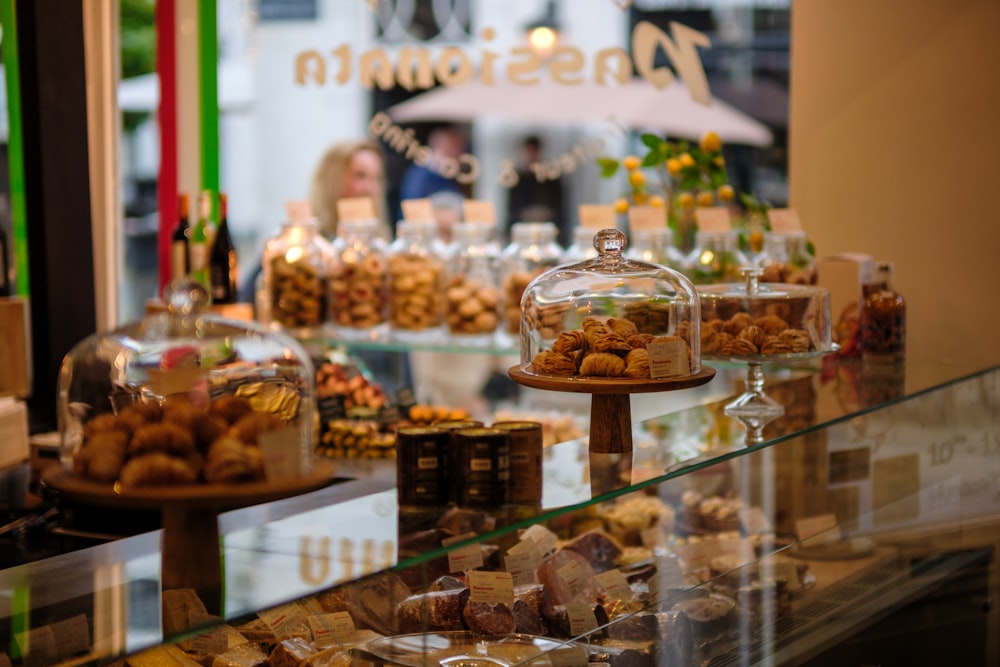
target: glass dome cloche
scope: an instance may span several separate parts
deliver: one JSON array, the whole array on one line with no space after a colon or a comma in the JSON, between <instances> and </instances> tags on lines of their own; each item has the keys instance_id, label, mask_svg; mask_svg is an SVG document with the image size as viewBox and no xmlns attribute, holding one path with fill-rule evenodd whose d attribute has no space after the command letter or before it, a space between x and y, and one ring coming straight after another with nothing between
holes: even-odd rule
<instances>
[{"instance_id":1,"label":"glass dome cloche","mask_svg":"<svg viewBox=\"0 0 1000 667\"><path fill-rule=\"evenodd\" d=\"M628 259L623 256L627 241L624 233L616 229L602 229L592 239L598 256L580 262L558 266L536 277L527 287L521 302L520 368L525 374L565 378L599 378L603 380L644 381L691 376L700 373L700 300L694 284L681 273L661 265Z\"/></svg>"},{"instance_id":2,"label":"glass dome cloche","mask_svg":"<svg viewBox=\"0 0 1000 667\"><path fill-rule=\"evenodd\" d=\"M146 316L142 321L82 339L63 359L58 382L58 411L62 469L82 480L102 484L116 492L186 485L233 485L303 478L312 470L314 379L312 361L296 340L255 323L224 319L208 312L209 294L200 284L182 279L170 284L165 293L166 310Z\"/></svg>"}]
</instances>

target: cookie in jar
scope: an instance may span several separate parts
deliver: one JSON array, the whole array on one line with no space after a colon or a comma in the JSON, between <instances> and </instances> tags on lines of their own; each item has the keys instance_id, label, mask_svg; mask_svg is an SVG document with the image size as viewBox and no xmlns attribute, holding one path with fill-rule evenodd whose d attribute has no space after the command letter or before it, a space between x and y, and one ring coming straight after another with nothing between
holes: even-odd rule
<instances>
[{"instance_id":1,"label":"cookie in jar","mask_svg":"<svg viewBox=\"0 0 1000 667\"><path fill-rule=\"evenodd\" d=\"M493 225L476 222L463 222L453 226L454 245L449 261L449 276L445 291L446 324L449 333L457 342L469 342L490 339L497 330L500 320L501 295L498 286L499 256L492 241Z\"/></svg>"},{"instance_id":2,"label":"cookie in jar","mask_svg":"<svg viewBox=\"0 0 1000 667\"><path fill-rule=\"evenodd\" d=\"M558 265L563 254L563 250L556 241L558 230L552 222L519 222L511 225L511 241L502 253L501 258L503 313L503 332L510 336L517 336L520 330L521 314L520 307L523 294L532 280L546 271Z\"/></svg>"},{"instance_id":3,"label":"cookie in jar","mask_svg":"<svg viewBox=\"0 0 1000 667\"><path fill-rule=\"evenodd\" d=\"M437 227L433 221L401 221L397 227L397 238L389 248L387 260L387 284L389 303L388 317L390 330L394 336L404 339L423 338L440 334L444 318L444 298L445 278L444 249L437 241Z\"/></svg>"},{"instance_id":4,"label":"cookie in jar","mask_svg":"<svg viewBox=\"0 0 1000 667\"><path fill-rule=\"evenodd\" d=\"M338 227L338 235L334 243L337 262L330 276L331 318L337 334L347 337L365 337L383 332L387 327L388 305L387 260L384 244L377 236L377 222L373 220L343 220Z\"/></svg>"}]
</instances>

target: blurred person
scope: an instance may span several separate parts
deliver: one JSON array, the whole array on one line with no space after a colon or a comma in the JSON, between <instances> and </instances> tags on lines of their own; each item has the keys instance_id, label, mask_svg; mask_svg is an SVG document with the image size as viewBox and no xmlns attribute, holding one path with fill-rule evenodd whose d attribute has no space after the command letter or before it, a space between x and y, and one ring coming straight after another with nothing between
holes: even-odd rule
<instances>
[{"instance_id":1,"label":"blurred person","mask_svg":"<svg viewBox=\"0 0 1000 667\"><path fill-rule=\"evenodd\" d=\"M450 191L442 191L432 194L429 198L437 226L439 239L448 246L452 241L452 226L462 221L463 215L463 206L465 199L461 194Z\"/></svg>"},{"instance_id":2,"label":"blurred person","mask_svg":"<svg viewBox=\"0 0 1000 667\"><path fill-rule=\"evenodd\" d=\"M321 233L330 240L336 237L338 221L337 201L342 198L367 197L372 199L379 224L379 235L388 241L391 237L386 211L384 163L382 153L378 143L365 139L339 142L330 147L321 158L314 172L310 189L309 200L312 211L319 221Z\"/></svg>"},{"instance_id":3,"label":"blurred person","mask_svg":"<svg viewBox=\"0 0 1000 667\"><path fill-rule=\"evenodd\" d=\"M433 168L432 164L445 160L456 160L466 151L467 145L465 133L455 126L441 126L431 131L427 140L427 146L435 157L427 164L422 165L413 163L408 166L403 176L400 187L400 200L427 198L438 192L450 192L465 194L462 185L456 180L443 175Z\"/></svg>"},{"instance_id":4,"label":"blurred person","mask_svg":"<svg viewBox=\"0 0 1000 667\"><path fill-rule=\"evenodd\" d=\"M508 190L507 201L508 230L514 222L553 222L559 230L558 242L565 248L572 242L571 231L564 210L564 195L561 175L554 179L540 178L534 167L542 161L543 144L541 138L535 135L529 135L522 140L520 159L516 169L518 177L517 183Z\"/></svg>"}]
</instances>

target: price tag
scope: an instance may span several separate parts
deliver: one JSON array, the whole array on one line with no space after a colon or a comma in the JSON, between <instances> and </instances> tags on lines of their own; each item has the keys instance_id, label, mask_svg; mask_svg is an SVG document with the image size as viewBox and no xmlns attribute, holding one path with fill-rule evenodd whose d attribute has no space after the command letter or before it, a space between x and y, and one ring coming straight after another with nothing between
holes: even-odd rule
<instances>
[{"instance_id":1,"label":"price tag","mask_svg":"<svg viewBox=\"0 0 1000 667\"><path fill-rule=\"evenodd\" d=\"M732 227L730 212L727 207L698 207L695 211L697 226L699 231L714 232L726 232L731 231Z\"/></svg>"},{"instance_id":2,"label":"price tag","mask_svg":"<svg viewBox=\"0 0 1000 667\"><path fill-rule=\"evenodd\" d=\"M271 609L258 612L258 617L266 623L277 637L281 638L289 636L295 627L304 623L306 615L300 606L294 603L290 603Z\"/></svg>"},{"instance_id":3,"label":"price tag","mask_svg":"<svg viewBox=\"0 0 1000 667\"><path fill-rule=\"evenodd\" d=\"M632 590L626 578L619 569L613 569L597 574L595 578L602 587L610 598L620 600L626 602L631 600Z\"/></svg>"},{"instance_id":4,"label":"price tag","mask_svg":"<svg viewBox=\"0 0 1000 667\"><path fill-rule=\"evenodd\" d=\"M797 212L795 208L774 208L769 210L767 214L773 232L784 233L800 231L803 229Z\"/></svg>"},{"instance_id":5,"label":"price tag","mask_svg":"<svg viewBox=\"0 0 1000 667\"><path fill-rule=\"evenodd\" d=\"M745 533L749 535L758 534L767 534L773 531L771 524L768 518L760 507L741 508L738 513L741 524Z\"/></svg>"},{"instance_id":6,"label":"price tag","mask_svg":"<svg viewBox=\"0 0 1000 667\"><path fill-rule=\"evenodd\" d=\"M531 584L535 582L537 568L541 561L541 557L534 548L532 543L531 548L515 553L513 547L505 557L505 565L507 572L511 575L514 586L521 586Z\"/></svg>"},{"instance_id":7,"label":"price tag","mask_svg":"<svg viewBox=\"0 0 1000 667\"><path fill-rule=\"evenodd\" d=\"M680 559L676 557L669 557L656 560L656 565L657 573L655 579L656 585L661 587L665 590L680 587L684 585L684 577L681 565Z\"/></svg>"},{"instance_id":8,"label":"price tag","mask_svg":"<svg viewBox=\"0 0 1000 667\"><path fill-rule=\"evenodd\" d=\"M181 643L181 649L202 655L217 655L228 649L228 638L224 628L220 625L207 630L195 636L190 640ZM221 622L222 618L206 614L192 614L191 626L204 625L214 622Z\"/></svg>"},{"instance_id":9,"label":"price tag","mask_svg":"<svg viewBox=\"0 0 1000 667\"><path fill-rule=\"evenodd\" d=\"M566 585L569 590L572 597L576 597L586 591L588 582L588 576L576 561L570 561L556 570L556 574Z\"/></svg>"},{"instance_id":10,"label":"price tag","mask_svg":"<svg viewBox=\"0 0 1000 667\"><path fill-rule=\"evenodd\" d=\"M530 540L536 545L543 556L555 551L558 545L558 536L550 530L539 524L530 527L523 532L521 536L521 540Z\"/></svg>"},{"instance_id":11,"label":"price tag","mask_svg":"<svg viewBox=\"0 0 1000 667\"><path fill-rule=\"evenodd\" d=\"M298 601L298 603L303 610L306 616L321 615L325 613L325 611L322 605L316 597L311 596Z\"/></svg>"},{"instance_id":12,"label":"price tag","mask_svg":"<svg viewBox=\"0 0 1000 667\"><path fill-rule=\"evenodd\" d=\"M449 573L458 573L471 571L483 566L482 550L478 544L474 543L448 552ZM447 547L450 545L466 541L475 537L475 533L468 533L442 540L442 546Z\"/></svg>"},{"instance_id":13,"label":"price tag","mask_svg":"<svg viewBox=\"0 0 1000 667\"><path fill-rule=\"evenodd\" d=\"M297 479L301 474L301 455L299 445L299 429L295 427L286 427L263 433L258 436L258 443L264 467L266 479L270 482L284 480Z\"/></svg>"},{"instance_id":14,"label":"price tag","mask_svg":"<svg viewBox=\"0 0 1000 667\"><path fill-rule=\"evenodd\" d=\"M776 581L787 581L790 589L794 591L800 588L802 584L799 578L797 567L795 562L786 558L775 558L766 560L762 565L761 570L765 575L769 573L771 578Z\"/></svg>"},{"instance_id":15,"label":"price tag","mask_svg":"<svg viewBox=\"0 0 1000 667\"><path fill-rule=\"evenodd\" d=\"M207 381L207 372L200 368L177 368L169 370L152 369L148 371L152 391L159 396L169 396L179 394L188 394Z\"/></svg>"},{"instance_id":16,"label":"price tag","mask_svg":"<svg viewBox=\"0 0 1000 667\"><path fill-rule=\"evenodd\" d=\"M345 403L345 397L342 395L336 395L318 399L317 403L321 424L325 425L331 421L346 418L347 414Z\"/></svg>"},{"instance_id":17,"label":"price tag","mask_svg":"<svg viewBox=\"0 0 1000 667\"><path fill-rule=\"evenodd\" d=\"M708 567L711 556L709 552L702 548L701 544L681 545L676 545L675 550L678 555L683 561L685 570L690 573Z\"/></svg>"},{"instance_id":18,"label":"price tag","mask_svg":"<svg viewBox=\"0 0 1000 667\"><path fill-rule=\"evenodd\" d=\"M841 539L841 535L835 514L825 514L796 520L796 533L799 539L803 541L815 536L820 536L817 541L824 542L833 542Z\"/></svg>"},{"instance_id":19,"label":"price tag","mask_svg":"<svg viewBox=\"0 0 1000 667\"><path fill-rule=\"evenodd\" d=\"M347 635L356 629L352 618L347 611L310 616L306 620L312 632L315 645L319 648L327 648L334 645L343 643Z\"/></svg>"},{"instance_id":20,"label":"price tag","mask_svg":"<svg viewBox=\"0 0 1000 667\"><path fill-rule=\"evenodd\" d=\"M565 606L567 612L571 634L577 636L592 632L597 629L597 622L594 613L589 604L577 602L568 602Z\"/></svg>"},{"instance_id":21,"label":"price tag","mask_svg":"<svg viewBox=\"0 0 1000 667\"><path fill-rule=\"evenodd\" d=\"M418 199L401 200L401 206L404 220L422 222L436 220L430 199L424 198Z\"/></svg>"},{"instance_id":22,"label":"price tag","mask_svg":"<svg viewBox=\"0 0 1000 667\"><path fill-rule=\"evenodd\" d=\"M678 338L673 340L652 342L647 345L651 378L658 379L687 375L690 373L690 362L687 345L682 339Z\"/></svg>"},{"instance_id":23,"label":"price tag","mask_svg":"<svg viewBox=\"0 0 1000 667\"><path fill-rule=\"evenodd\" d=\"M587 651L581 646L575 645L557 648L548 652L549 659L551 663L552 667L585 667L589 664Z\"/></svg>"},{"instance_id":24,"label":"price tag","mask_svg":"<svg viewBox=\"0 0 1000 667\"><path fill-rule=\"evenodd\" d=\"M585 228L593 230L612 229L616 228L617 224L615 211L613 205L585 204L580 204L578 207L579 227Z\"/></svg>"},{"instance_id":25,"label":"price tag","mask_svg":"<svg viewBox=\"0 0 1000 667\"><path fill-rule=\"evenodd\" d=\"M387 430L400 422L402 418L402 414L399 407L395 405L384 405L379 411L377 420L380 426L383 430Z\"/></svg>"},{"instance_id":26,"label":"price tag","mask_svg":"<svg viewBox=\"0 0 1000 667\"><path fill-rule=\"evenodd\" d=\"M644 206L634 206L629 209L629 225L630 231L661 229L667 227L666 213L664 207Z\"/></svg>"},{"instance_id":27,"label":"price tag","mask_svg":"<svg viewBox=\"0 0 1000 667\"><path fill-rule=\"evenodd\" d=\"M478 570L468 572L468 580L470 592L470 601L512 606L514 602L514 588L512 576L507 572L491 572Z\"/></svg>"},{"instance_id":28,"label":"price tag","mask_svg":"<svg viewBox=\"0 0 1000 667\"><path fill-rule=\"evenodd\" d=\"M416 405L416 399L412 387L401 387L397 393L397 404L402 411L407 412L411 406Z\"/></svg>"},{"instance_id":29,"label":"price tag","mask_svg":"<svg viewBox=\"0 0 1000 667\"><path fill-rule=\"evenodd\" d=\"M339 221L349 220L353 221L362 220L376 219L377 215L373 200L369 197L339 198L336 203Z\"/></svg>"},{"instance_id":30,"label":"price tag","mask_svg":"<svg viewBox=\"0 0 1000 667\"><path fill-rule=\"evenodd\" d=\"M648 548L653 548L663 545L663 532L660 526L658 525L640 531L640 540L643 545Z\"/></svg>"},{"instance_id":31,"label":"price tag","mask_svg":"<svg viewBox=\"0 0 1000 667\"><path fill-rule=\"evenodd\" d=\"M463 201L463 213L465 222L483 222L491 224L496 224L496 219L495 210L492 202L483 200L470 200Z\"/></svg>"}]
</instances>

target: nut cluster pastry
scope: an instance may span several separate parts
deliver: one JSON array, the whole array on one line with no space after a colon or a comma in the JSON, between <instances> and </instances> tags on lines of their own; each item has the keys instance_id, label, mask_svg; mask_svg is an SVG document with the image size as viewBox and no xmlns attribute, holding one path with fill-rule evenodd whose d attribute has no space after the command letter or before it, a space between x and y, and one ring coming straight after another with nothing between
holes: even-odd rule
<instances>
[{"instance_id":1,"label":"nut cluster pastry","mask_svg":"<svg viewBox=\"0 0 1000 667\"><path fill-rule=\"evenodd\" d=\"M677 336L657 336L640 332L636 323L626 318L607 318L587 317L582 324L582 328L564 331L557 336L551 349L541 351L532 359L532 368L536 374L560 377L595 377L649 379L651 375L647 345L651 343L677 340L682 342L690 357L690 348L684 338Z\"/></svg>"},{"instance_id":2,"label":"nut cluster pastry","mask_svg":"<svg viewBox=\"0 0 1000 667\"><path fill-rule=\"evenodd\" d=\"M331 276L330 286L334 324L342 327L364 329L373 327L386 322L387 290L386 263L382 256L373 254L363 256L355 254L343 257Z\"/></svg>"},{"instance_id":3,"label":"nut cluster pastry","mask_svg":"<svg viewBox=\"0 0 1000 667\"><path fill-rule=\"evenodd\" d=\"M230 395L215 399L205 410L184 399L171 398L163 403L133 403L116 414L106 413L96 416L85 424L83 444L74 456L74 471L85 478L104 483L119 481L126 488L200 483L238 483L264 480L264 468L257 440L261 434L284 427L286 422L273 414L256 411L247 399Z\"/></svg>"},{"instance_id":4,"label":"nut cluster pastry","mask_svg":"<svg viewBox=\"0 0 1000 667\"><path fill-rule=\"evenodd\" d=\"M736 356L805 353L814 349L809 333L802 329L793 328L782 318L773 314L768 314L755 318L741 311L726 320L715 318L701 322L701 349L703 354L731 355Z\"/></svg>"},{"instance_id":5,"label":"nut cluster pastry","mask_svg":"<svg viewBox=\"0 0 1000 667\"><path fill-rule=\"evenodd\" d=\"M439 326L443 321L444 313L442 291L444 274L442 262L432 257L415 254L395 254L388 261L389 321L392 328L399 330L419 331Z\"/></svg>"},{"instance_id":6,"label":"nut cluster pastry","mask_svg":"<svg viewBox=\"0 0 1000 667\"><path fill-rule=\"evenodd\" d=\"M456 334L489 334L495 331L499 323L499 291L494 287L486 284L472 277L464 275L456 275L449 279L445 293L446 314L445 318L450 332Z\"/></svg>"}]
</instances>

